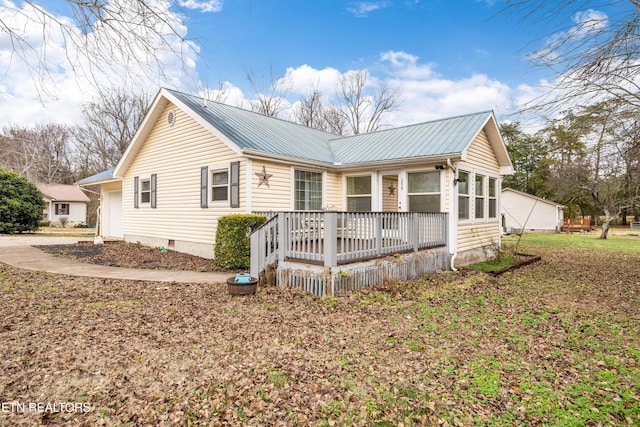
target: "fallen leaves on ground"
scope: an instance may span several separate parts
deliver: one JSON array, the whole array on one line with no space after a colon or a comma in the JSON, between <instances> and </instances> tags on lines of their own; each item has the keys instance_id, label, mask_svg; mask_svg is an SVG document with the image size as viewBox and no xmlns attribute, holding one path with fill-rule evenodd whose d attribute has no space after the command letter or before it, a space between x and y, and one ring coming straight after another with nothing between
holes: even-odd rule
<instances>
[{"instance_id":1,"label":"fallen leaves on ground","mask_svg":"<svg viewBox=\"0 0 640 427\"><path fill-rule=\"evenodd\" d=\"M137 243L128 243L121 241L109 241L96 246L93 242L79 242L75 244L51 245L36 246L46 252L77 261L109 266L131 268L205 271L229 271L216 268L213 264L213 260L178 252L171 250L145 246Z\"/></svg>"},{"instance_id":2,"label":"fallen leaves on ground","mask_svg":"<svg viewBox=\"0 0 640 427\"><path fill-rule=\"evenodd\" d=\"M253 296L229 297L223 284L172 284L81 278L26 271L0 265L0 402L87 403L90 411L48 412L8 410L0 413L1 425L326 425L636 425L640 423L640 255L616 255L558 250L544 254L542 261L495 278L477 272L439 273L333 298L318 298L287 288L262 288Z\"/></svg>"}]
</instances>

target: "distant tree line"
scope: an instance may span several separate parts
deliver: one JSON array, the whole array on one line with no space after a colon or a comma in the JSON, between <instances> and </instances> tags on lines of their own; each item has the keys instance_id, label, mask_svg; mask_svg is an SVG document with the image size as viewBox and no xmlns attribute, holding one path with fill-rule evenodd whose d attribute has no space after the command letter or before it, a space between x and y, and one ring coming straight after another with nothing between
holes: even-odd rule
<instances>
[{"instance_id":1,"label":"distant tree line","mask_svg":"<svg viewBox=\"0 0 640 427\"><path fill-rule=\"evenodd\" d=\"M73 126L51 123L28 126L6 125L0 132L0 167L14 171L35 183L60 183L71 184L83 178L114 166L120 159L141 123L152 99L149 94L118 89L101 92L95 100L83 106L83 123ZM377 130L385 113L392 111L398 103L399 93L385 85L377 89L372 89L367 85L368 75L366 71L360 70L345 74L340 81L336 90L341 104L329 105L324 97L316 90L292 107L291 116L300 124L339 134L354 134ZM254 91L251 111L274 117L282 114L287 104L284 99L288 92L286 79L273 77L265 84L260 85L254 73L248 73L247 77ZM228 85L217 90L199 89L200 95L217 102L226 102Z\"/></svg>"},{"instance_id":2,"label":"distant tree line","mask_svg":"<svg viewBox=\"0 0 640 427\"><path fill-rule=\"evenodd\" d=\"M603 233L601 237L606 238L608 227L613 220L620 218L625 225L627 216L633 215L637 221L640 216L640 123L625 105L610 101L564 111L559 118L550 120L543 129L533 134L523 132L518 122L500 124L500 128L515 169L514 175L505 178L503 185L541 197L551 199L566 206L565 216L589 215L594 216L604 215Z\"/></svg>"}]
</instances>

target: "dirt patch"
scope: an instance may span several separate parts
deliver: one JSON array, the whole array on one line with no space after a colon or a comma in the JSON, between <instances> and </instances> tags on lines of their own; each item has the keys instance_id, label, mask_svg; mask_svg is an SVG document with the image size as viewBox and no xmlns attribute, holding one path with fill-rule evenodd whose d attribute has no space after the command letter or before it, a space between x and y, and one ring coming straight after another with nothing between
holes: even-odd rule
<instances>
[{"instance_id":1,"label":"dirt patch","mask_svg":"<svg viewBox=\"0 0 640 427\"><path fill-rule=\"evenodd\" d=\"M75 244L53 245L42 245L36 247L48 253L78 261L101 265L128 268L177 270L204 271L225 271L234 272L215 267L212 260L169 250L163 251L159 248L154 248L136 244L118 241L116 242L107 242L102 245L95 245L91 242L79 242Z\"/></svg>"}]
</instances>

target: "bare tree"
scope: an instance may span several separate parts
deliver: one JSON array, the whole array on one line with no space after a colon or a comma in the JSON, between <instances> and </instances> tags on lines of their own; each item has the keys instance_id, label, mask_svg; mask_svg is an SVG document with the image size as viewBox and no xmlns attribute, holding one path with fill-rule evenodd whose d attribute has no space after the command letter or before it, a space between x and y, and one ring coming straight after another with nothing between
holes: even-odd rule
<instances>
[{"instance_id":1,"label":"bare tree","mask_svg":"<svg viewBox=\"0 0 640 427\"><path fill-rule=\"evenodd\" d=\"M186 40L184 26L178 15L169 9L170 2L160 1L99 1L65 0L71 12L71 17L61 17L47 10L42 1L25 0L18 5L12 2L1 2L0 7L0 34L5 34L12 49L11 63L22 62L28 69L34 84L40 93L50 93L51 87L55 86L55 79L50 75L62 64L50 62L53 44L64 46L65 52L61 59L78 75L83 75L96 83L96 72L117 68L120 74L140 69L133 64L146 69L152 68L164 78L162 74L165 64L175 62L176 58L181 59L185 49L190 49L195 53L195 46ZM42 35L39 40L30 37L34 32ZM0 76L8 74L8 70L0 70Z\"/></svg>"},{"instance_id":2,"label":"bare tree","mask_svg":"<svg viewBox=\"0 0 640 427\"><path fill-rule=\"evenodd\" d=\"M560 0L555 2L540 0L513 0L501 12L517 16L522 25L536 25L557 16L570 15L576 24L569 28L557 28L555 32L544 36L542 46L527 56L531 62L542 69L555 71L558 76L542 96L530 102L526 109L555 111L565 108L567 103L602 101L612 99L635 110L640 106L640 3L636 0L619 0L583 1ZM598 12L600 8L608 10L609 14Z\"/></svg>"},{"instance_id":3,"label":"bare tree","mask_svg":"<svg viewBox=\"0 0 640 427\"><path fill-rule=\"evenodd\" d=\"M231 83L227 81L219 81L217 89L212 89L207 82L200 82L193 88L192 92L210 101L221 103L227 103L230 93L231 87Z\"/></svg>"},{"instance_id":4,"label":"bare tree","mask_svg":"<svg viewBox=\"0 0 640 427\"><path fill-rule=\"evenodd\" d=\"M71 132L66 126L58 124L38 124L31 128L11 126L5 128L0 139L2 143L0 153L0 166L14 171L35 183L72 183L74 179L74 155L71 144Z\"/></svg>"},{"instance_id":5,"label":"bare tree","mask_svg":"<svg viewBox=\"0 0 640 427\"><path fill-rule=\"evenodd\" d=\"M395 109L399 100L399 90L390 86L385 82L375 91L367 91L367 81L369 76L367 70L355 70L342 75L339 84L338 93L338 97L343 108L339 110L350 128L351 133L356 134L370 132L378 130L381 125L381 119L384 114Z\"/></svg>"},{"instance_id":6,"label":"bare tree","mask_svg":"<svg viewBox=\"0 0 640 427\"><path fill-rule=\"evenodd\" d=\"M267 79L259 79L253 70L247 71L246 77L252 87L256 100L251 101L251 110L272 117L276 117L286 108L286 97L291 89L291 82L286 76L278 77L276 76L272 67L269 70L269 75Z\"/></svg>"},{"instance_id":7,"label":"bare tree","mask_svg":"<svg viewBox=\"0 0 640 427\"><path fill-rule=\"evenodd\" d=\"M83 110L84 120L84 125L75 129L74 133L77 145L84 161L84 165L79 165L84 174L94 173L112 167L118 162L130 143L136 131L142 122L151 100L150 94L142 93L129 93L124 88L103 93L101 97L96 100L85 105Z\"/></svg>"},{"instance_id":8,"label":"bare tree","mask_svg":"<svg viewBox=\"0 0 640 427\"><path fill-rule=\"evenodd\" d=\"M326 123L324 115L325 111L325 107L324 107L321 94L317 88L315 88L304 98L299 103L294 110L294 115L296 122L309 127L324 130L326 129Z\"/></svg>"},{"instance_id":9,"label":"bare tree","mask_svg":"<svg viewBox=\"0 0 640 427\"><path fill-rule=\"evenodd\" d=\"M384 82L377 88L367 86L368 72L364 70L356 70L342 75L339 81L335 97L336 103L325 105L321 94L318 89L313 89L297 106L294 112L295 120L301 124L341 135L371 132L378 130L381 125L381 120L385 114L395 109L399 101L400 94L398 90Z\"/></svg>"},{"instance_id":10,"label":"bare tree","mask_svg":"<svg viewBox=\"0 0 640 427\"><path fill-rule=\"evenodd\" d=\"M349 127L345 117L345 116L339 106L331 105L326 107L323 113L326 130L332 133L339 135L346 135L348 131Z\"/></svg>"}]
</instances>

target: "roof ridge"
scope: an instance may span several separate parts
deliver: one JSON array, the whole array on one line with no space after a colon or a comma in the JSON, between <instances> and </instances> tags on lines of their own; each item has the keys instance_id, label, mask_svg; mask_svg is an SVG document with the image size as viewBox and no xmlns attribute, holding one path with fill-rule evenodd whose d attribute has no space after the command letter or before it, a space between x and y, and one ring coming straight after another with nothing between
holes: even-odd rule
<instances>
[{"instance_id":1,"label":"roof ridge","mask_svg":"<svg viewBox=\"0 0 640 427\"><path fill-rule=\"evenodd\" d=\"M448 121L465 117L480 115L489 113L494 114L493 110L485 110L478 112L463 114L436 119L415 123L379 130L364 133L349 135L344 136L336 135L337 137L330 140L331 141L335 141L341 139L346 139L366 135L377 134L387 132L414 127L421 126L432 123Z\"/></svg>"},{"instance_id":2,"label":"roof ridge","mask_svg":"<svg viewBox=\"0 0 640 427\"><path fill-rule=\"evenodd\" d=\"M272 119L289 124L289 125L293 125L321 133L327 134L329 136L341 136L336 134L326 131L308 126L288 120L278 117L271 116L258 112L254 111L241 107L233 105L207 99L201 96L194 95L184 92L173 89L165 88L164 89L175 94L179 94L195 99L201 100L221 106L224 108L229 108L239 110L246 113L252 114L263 117L268 119ZM206 108L203 104L203 108L207 109Z\"/></svg>"}]
</instances>

